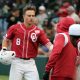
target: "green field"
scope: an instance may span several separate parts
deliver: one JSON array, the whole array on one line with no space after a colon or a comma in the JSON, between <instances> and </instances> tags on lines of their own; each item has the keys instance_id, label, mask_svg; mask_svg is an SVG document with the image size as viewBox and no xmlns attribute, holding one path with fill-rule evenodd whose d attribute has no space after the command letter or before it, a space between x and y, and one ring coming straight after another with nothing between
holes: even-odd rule
<instances>
[{"instance_id":1,"label":"green field","mask_svg":"<svg viewBox=\"0 0 80 80\"><path fill-rule=\"evenodd\" d=\"M0 75L0 80L8 80L8 76L4 76Z\"/></svg>"},{"instance_id":2,"label":"green field","mask_svg":"<svg viewBox=\"0 0 80 80\"><path fill-rule=\"evenodd\" d=\"M9 76L4 76L0 75L0 80L9 80L8 77ZM41 80L42 80L42 79L41 78Z\"/></svg>"}]
</instances>

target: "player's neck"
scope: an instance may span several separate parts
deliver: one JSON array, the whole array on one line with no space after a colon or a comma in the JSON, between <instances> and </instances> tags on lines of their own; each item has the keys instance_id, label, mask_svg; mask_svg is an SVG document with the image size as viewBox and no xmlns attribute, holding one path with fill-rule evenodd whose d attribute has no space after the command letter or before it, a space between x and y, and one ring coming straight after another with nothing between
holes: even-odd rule
<instances>
[{"instance_id":1,"label":"player's neck","mask_svg":"<svg viewBox=\"0 0 80 80\"><path fill-rule=\"evenodd\" d=\"M32 25L33 24L28 24L24 22L24 24L26 27L27 28L31 27Z\"/></svg>"}]
</instances>

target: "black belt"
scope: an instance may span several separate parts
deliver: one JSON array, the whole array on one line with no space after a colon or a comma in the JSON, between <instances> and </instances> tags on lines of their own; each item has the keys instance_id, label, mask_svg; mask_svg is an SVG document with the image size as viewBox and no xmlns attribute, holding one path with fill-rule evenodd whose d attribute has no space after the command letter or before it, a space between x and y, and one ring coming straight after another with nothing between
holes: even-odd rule
<instances>
[{"instance_id":1,"label":"black belt","mask_svg":"<svg viewBox=\"0 0 80 80\"><path fill-rule=\"evenodd\" d=\"M19 58L25 60L30 60L32 58Z\"/></svg>"}]
</instances>

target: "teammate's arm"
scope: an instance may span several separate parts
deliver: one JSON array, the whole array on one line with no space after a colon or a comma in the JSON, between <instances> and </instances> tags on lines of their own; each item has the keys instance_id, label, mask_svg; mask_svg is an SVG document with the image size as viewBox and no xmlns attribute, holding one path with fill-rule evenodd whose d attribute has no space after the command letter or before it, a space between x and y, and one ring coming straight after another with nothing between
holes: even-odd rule
<instances>
[{"instance_id":1,"label":"teammate's arm","mask_svg":"<svg viewBox=\"0 0 80 80\"><path fill-rule=\"evenodd\" d=\"M54 45L54 46L50 55L49 58L48 62L46 66L46 70L48 73L51 69L56 63L56 62L58 59L60 55L62 50L64 47L65 39L63 35L59 35L55 38Z\"/></svg>"}]
</instances>

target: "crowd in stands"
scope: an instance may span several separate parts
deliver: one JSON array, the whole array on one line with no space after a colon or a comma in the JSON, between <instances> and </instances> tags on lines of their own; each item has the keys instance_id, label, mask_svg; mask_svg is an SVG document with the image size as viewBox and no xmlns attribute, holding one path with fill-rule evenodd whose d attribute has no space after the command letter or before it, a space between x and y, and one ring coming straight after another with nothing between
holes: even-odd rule
<instances>
[{"instance_id":1,"label":"crowd in stands","mask_svg":"<svg viewBox=\"0 0 80 80\"><path fill-rule=\"evenodd\" d=\"M57 24L62 18L67 17L72 17L76 23L80 23L80 11L78 6L79 4L79 0L54 0L55 1L51 0L41 0L42 2L43 3L39 2L40 0L38 2L35 0L0 0L0 22L1 20L1 19L5 21L7 23L3 26L1 26L1 23L0 26L0 45L1 43L3 34L1 34L6 32L2 32L5 30L2 30L2 27L6 27L5 29L7 29L4 31L7 31L10 26L16 23L24 21L22 19L23 15L22 17L22 11L24 7L25 6L30 4L35 5L37 9L36 18L34 20L35 25L37 25L37 26L45 31L48 37L51 41L53 43L54 38L56 31L55 31L57 26L56 26ZM39 52L40 53L44 54L43 53L46 55L47 52L48 54L48 49L44 46L40 45Z\"/></svg>"}]
</instances>

